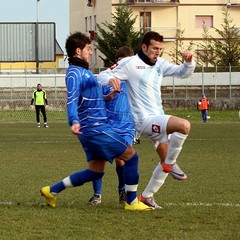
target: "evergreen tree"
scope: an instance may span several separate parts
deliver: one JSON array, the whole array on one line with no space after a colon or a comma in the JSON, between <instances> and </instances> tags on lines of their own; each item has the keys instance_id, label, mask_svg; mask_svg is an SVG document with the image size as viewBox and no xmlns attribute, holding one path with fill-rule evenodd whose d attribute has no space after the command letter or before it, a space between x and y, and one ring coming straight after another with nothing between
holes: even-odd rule
<instances>
[{"instance_id":1,"label":"evergreen tree","mask_svg":"<svg viewBox=\"0 0 240 240\"><path fill-rule=\"evenodd\" d=\"M132 48L135 52L139 49L143 34L139 31L135 31L133 27L136 20L136 15L134 18L132 9L128 8L125 5L116 7L116 13L112 15L113 23L111 24L105 21L101 25L97 24L98 33L95 38L96 44L97 49L105 56L105 58L100 56L104 63L104 67L109 67L115 63L115 54L118 49L123 46L127 46Z\"/></svg>"},{"instance_id":2,"label":"evergreen tree","mask_svg":"<svg viewBox=\"0 0 240 240\"><path fill-rule=\"evenodd\" d=\"M219 38L215 38L210 35L206 26L203 26L203 36L205 40L203 43L198 45L198 47L201 51L201 54L199 56L200 60L206 64L206 65L210 64L220 66L235 66L239 65L240 59L240 40L239 29L232 25L233 21L231 17L228 9L224 9L222 14L224 18L223 19L222 30L220 29L214 28L215 32L221 37Z\"/></svg>"},{"instance_id":3,"label":"evergreen tree","mask_svg":"<svg viewBox=\"0 0 240 240\"><path fill-rule=\"evenodd\" d=\"M182 30L179 23L179 29L177 30L176 37L176 44L175 46L171 48L170 52L166 52L166 54L170 56L172 58L172 62L176 63L177 64L181 64L182 62L182 56L183 52L187 50L191 51L193 47L193 43L192 41L186 46L183 41L184 41L184 36L183 38L184 32L186 30Z\"/></svg>"}]
</instances>

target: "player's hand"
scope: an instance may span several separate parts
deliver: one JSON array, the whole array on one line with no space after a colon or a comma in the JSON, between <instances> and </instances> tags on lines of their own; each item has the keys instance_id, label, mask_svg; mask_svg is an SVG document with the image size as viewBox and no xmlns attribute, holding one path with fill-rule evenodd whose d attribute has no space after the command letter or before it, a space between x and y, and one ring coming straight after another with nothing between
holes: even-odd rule
<instances>
[{"instance_id":1,"label":"player's hand","mask_svg":"<svg viewBox=\"0 0 240 240\"><path fill-rule=\"evenodd\" d=\"M120 86L121 82L118 78L114 78L110 79L109 83L113 88L113 89L119 93L121 92Z\"/></svg>"},{"instance_id":2,"label":"player's hand","mask_svg":"<svg viewBox=\"0 0 240 240\"><path fill-rule=\"evenodd\" d=\"M104 97L104 100L110 100L114 99L117 94L119 94L119 92L120 91L114 90L112 91Z\"/></svg>"},{"instance_id":3,"label":"player's hand","mask_svg":"<svg viewBox=\"0 0 240 240\"><path fill-rule=\"evenodd\" d=\"M193 57L191 52L187 51L183 52L182 56L184 61L188 62L192 62L192 57Z\"/></svg>"},{"instance_id":4,"label":"player's hand","mask_svg":"<svg viewBox=\"0 0 240 240\"><path fill-rule=\"evenodd\" d=\"M46 105L45 107L46 109L49 108L49 105Z\"/></svg>"},{"instance_id":5,"label":"player's hand","mask_svg":"<svg viewBox=\"0 0 240 240\"><path fill-rule=\"evenodd\" d=\"M34 108L33 105L30 105L30 109L33 109Z\"/></svg>"},{"instance_id":6,"label":"player's hand","mask_svg":"<svg viewBox=\"0 0 240 240\"><path fill-rule=\"evenodd\" d=\"M79 135L83 133L81 132L80 131L80 124L76 123L71 126L71 130L74 135Z\"/></svg>"}]
</instances>

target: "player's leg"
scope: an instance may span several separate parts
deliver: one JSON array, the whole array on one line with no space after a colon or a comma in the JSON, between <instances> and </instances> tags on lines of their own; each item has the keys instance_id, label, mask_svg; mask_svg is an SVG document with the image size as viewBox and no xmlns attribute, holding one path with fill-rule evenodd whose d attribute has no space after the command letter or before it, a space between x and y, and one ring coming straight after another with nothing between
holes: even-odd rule
<instances>
[{"instance_id":1,"label":"player's leg","mask_svg":"<svg viewBox=\"0 0 240 240\"><path fill-rule=\"evenodd\" d=\"M125 161L124 176L125 185L126 189L126 201L125 210L150 210L154 208L148 206L141 202L137 199L137 191L139 178L138 167L138 155L133 148L129 145L128 146L124 153L117 157Z\"/></svg>"},{"instance_id":2,"label":"player's leg","mask_svg":"<svg viewBox=\"0 0 240 240\"><path fill-rule=\"evenodd\" d=\"M53 185L44 187L40 190L42 194L46 197L47 202L50 207L55 207L56 203L56 195L62 191L67 188L70 188L80 186L87 182L96 180L103 177L105 170L105 168L106 162L102 160L92 160L88 162L88 169L82 170L74 173Z\"/></svg>"},{"instance_id":3,"label":"player's leg","mask_svg":"<svg viewBox=\"0 0 240 240\"><path fill-rule=\"evenodd\" d=\"M177 157L181 150L181 147L184 141L180 141L182 138L185 140L184 136L189 132L190 127L187 120L186 122L182 119L165 115L158 115L160 116L155 116L148 119L144 122L139 130L142 131L142 136L146 135L147 136L151 135L151 139L152 143L156 150L160 158L162 163L158 164L153 172L152 176L147 186L140 197L140 200L145 203L156 208L159 208L153 198L154 193L156 193L164 183L169 173L176 178L176 174L179 179L180 177L178 173L183 174L181 176L181 180L186 179L186 175L183 173L175 162ZM168 144L167 138L171 133L170 142ZM170 162L171 158L175 158L175 161ZM173 168L177 173L172 171ZM166 172L165 166L168 168ZM183 137L179 140L180 137ZM168 161L166 161L168 157ZM174 168L170 167L174 166ZM177 133L174 132L177 131Z\"/></svg>"},{"instance_id":4,"label":"player's leg","mask_svg":"<svg viewBox=\"0 0 240 240\"><path fill-rule=\"evenodd\" d=\"M93 195L88 202L89 205L97 205L101 203L101 196L102 182L102 178L95 180L92 182L94 193Z\"/></svg>"},{"instance_id":5,"label":"player's leg","mask_svg":"<svg viewBox=\"0 0 240 240\"><path fill-rule=\"evenodd\" d=\"M170 138L168 152L165 160L162 164L163 169L167 172L171 173L171 175L175 178L179 180L186 180L187 178L186 174L184 173L176 163L176 161L182 149L182 147L187 137L190 130L190 125L189 121L177 117L171 116L167 124L167 133L172 135L171 136Z\"/></svg>"},{"instance_id":6,"label":"player's leg","mask_svg":"<svg viewBox=\"0 0 240 240\"><path fill-rule=\"evenodd\" d=\"M125 162L122 160L117 158L115 159L116 165L116 171L118 178L118 185L119 201L120 203L124 203L126 199L125 185L124 176L124 172Z\"/></svg>"},{"instance_id":7,"label":"player's leg","mask_svg":"<svg viewBox=\"0 0 240 240\"><path fill-rule=\"evenodd\" d=\"M44 127L48 128L46 127L48 127L47 122L46 109L44 105L42 106L41 107L41 111L43 116L44 122Z\"/></svg>"},{"instance_id":8,"label":"player's leg","mask_svg":"<svg viewBox=\"0 0 240 240\"><path fill-rule=\"evenodd\" d=\"M202 119L204 123L204 110L201 111L202 115Z\"/></svg>"},{"instance_id":9,"label":"player's leg","mask_svg":"<svg viewBox=\"0 0 240 240\"><path fill-rule=\"evenodd\" d=\"M190 130L190 125L189 121L177 117L171 116L167 124L167 133L171 135L169 143L169 146L168 153L164 162L166 163L164 164L173 164L176 162L177 158L180 153L182 149L182 147L187 137Z\"/></svg>"},{"instance_id":10,"label":"player's leg","mask_svg":"<svg viewBox=\"0 0 240 240\"><path fill-rule=\"evenodd\" d=\"M38 126L39 128L40 126L40 106L36 105L35 105L36 119Z\"/></svg>"},{"instance_id":11,"label":"player's leg","mask_svg":"<svg viewBox=\"0 0 240 240\"><path fill-rule=\"evenodd\" d=\"M203 110L204 113L203 114L204 117L202 118L204 118L203 121L203 122L207 122L207 110Z\"/></svg>"},{"instance_id":12,"label":"player's leg","mask_svg":"<svg viewBox=\"0 0 240 240\"><path fill-rule=\"evenodd\" d=\"M168 143L162 143L160 142L157 147L156 150L159 156L161 161L156 167L148 183L148 184L140 196L140 201L141 201L149 206L151 206L157 209L159 209L161 208L155 201L153 196L160 188L164 183L168 175L162 168L161 162L165 162L164 161L167 155L168 149Z\"/></svg>"}]
</instances>

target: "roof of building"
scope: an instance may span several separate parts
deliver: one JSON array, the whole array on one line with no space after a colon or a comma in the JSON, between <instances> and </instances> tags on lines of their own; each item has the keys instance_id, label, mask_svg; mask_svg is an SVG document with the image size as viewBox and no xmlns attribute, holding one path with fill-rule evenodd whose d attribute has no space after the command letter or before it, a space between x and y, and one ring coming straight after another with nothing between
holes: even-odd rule
<instances>
[{"instance_id":1,"label":"roof of building","mask_svg":"<svg viewBox=\"0 0 240 240\"><path fill-rule=\"evenodd\" d=\"M56 41L56 50L55 54L58 55L64 55L64 52L59 44L57 40Z\"/></svg>"}]
</instances>

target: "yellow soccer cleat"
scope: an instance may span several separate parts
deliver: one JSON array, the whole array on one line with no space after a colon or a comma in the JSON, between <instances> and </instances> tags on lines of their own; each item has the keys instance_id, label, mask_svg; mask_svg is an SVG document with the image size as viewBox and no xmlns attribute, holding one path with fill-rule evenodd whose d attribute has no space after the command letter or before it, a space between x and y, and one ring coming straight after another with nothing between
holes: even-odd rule
<instances>
[{"instance_id":1,"label":"yellow soccer cleat","mask_svg":"<svg viewBox=\"0 0 240 240\"><path fill-rule=\"evenodd\" d=\"M130 205L126 203L125 204L125 210L135 211L150 210L155 210L155 208L153 207L148 206L140 201L138 199L135 204L131 205Z\"/></svg>"},{"instance_id":2,"label":"yellow soccer cleat","mask_svg":"<svg viewBox=\"0 0 240 240\"><path fill-rule=\"evenodd\" d=\"M48 205L49 206L53 208L57 205L56 204L57 197L51 194L50 190L50 186L46 186L40 189L40 191L41 195L45 197L46 199L46 201Z\"/></svg>"}]
</instances>

